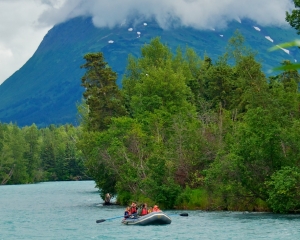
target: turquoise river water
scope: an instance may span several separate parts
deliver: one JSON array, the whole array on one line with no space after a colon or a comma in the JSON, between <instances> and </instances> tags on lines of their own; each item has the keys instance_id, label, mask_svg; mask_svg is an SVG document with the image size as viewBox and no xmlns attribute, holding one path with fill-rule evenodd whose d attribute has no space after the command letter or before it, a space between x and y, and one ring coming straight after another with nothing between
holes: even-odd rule
<instances>
[{"instance_id":1,"label":"turquoise river water","mask_svg":"<svg viewBox=\"0 0 300 240\"><path fill-rule=\"evenodd\" d=\"M93 181L80 181L76 182L53 182L25 185L0 186L0 240L23 239L39 239L43 240L54 239L68 239L72 240L83 239L177 239L300 239L300 215L279 215L267 213L221 212L189 211L166 211L171 217L173 222L169 225L153 226L129 226L121 224L124 208L118 206L106 207L102 206L100 197ZM113 218L120 217L97 224L95 220ZM181 212L186 212L190 215L186 217L179 216Z\"/></svg>"}]
</instances>

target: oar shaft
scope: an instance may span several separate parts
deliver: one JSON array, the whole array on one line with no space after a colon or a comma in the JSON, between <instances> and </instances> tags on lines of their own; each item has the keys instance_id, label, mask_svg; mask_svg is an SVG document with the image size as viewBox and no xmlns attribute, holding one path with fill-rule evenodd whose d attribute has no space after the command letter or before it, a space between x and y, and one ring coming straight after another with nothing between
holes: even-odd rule
<instances>
[{"instance_id":1,"label":"oar shaft","mask_svg":"<svg viewBox=\"0 0 300 240\"><path fill-rule=\"evenodd\" d=\"M96 220L96 223L100 223L108 220L111 220L119 218L124 217L124 215L115 217L111 218L105 219ZM136 216L138 214L134 213L136 214L127 215L128 217L132 216Z\"/></svg>"}]
</instances>

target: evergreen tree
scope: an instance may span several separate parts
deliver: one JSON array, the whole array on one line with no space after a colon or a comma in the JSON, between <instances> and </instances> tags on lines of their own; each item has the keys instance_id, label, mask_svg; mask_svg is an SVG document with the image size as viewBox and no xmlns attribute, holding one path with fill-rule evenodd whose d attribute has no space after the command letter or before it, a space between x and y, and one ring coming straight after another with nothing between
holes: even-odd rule
<instances>
[{"instance_id":1,"label":"evergreen tree","mask_svg":"<svg viewBox=\"0 0 300 240\"><path fill-rule=\"evenodd\" d=\"M25 127L23 130L25 139L28 145L28 147L24 154L24 158L26 159L27 163L27 170L29 175L30 181L31 182L35 182L41 180L38 173L41 166L41 162L39 158L40 152L39 137L40 139L39 132L37 127L34 123L33 125L29 127Z\"/></svg>"},{"instance_id":2,"label":"evergreen tree","mask_svg":"<svg viewBox=\"0 0 300 240\"><path fill-rule=\"evenodd\" d=\"M86 104L88 105L89 114L89 118L88 125L90 130L96 131L100 131L106 129L110 123L112 117L116 117L121 116L126 114L121 94L116 83L117 76L107 64L104 59L104 55L100 52L98 53L90 53L85 55L84 58L87 62L80 67L86 69L86 73L82 78L82 85L85 89L83 95L86 100Z\"/></svg>"}]
</instances>

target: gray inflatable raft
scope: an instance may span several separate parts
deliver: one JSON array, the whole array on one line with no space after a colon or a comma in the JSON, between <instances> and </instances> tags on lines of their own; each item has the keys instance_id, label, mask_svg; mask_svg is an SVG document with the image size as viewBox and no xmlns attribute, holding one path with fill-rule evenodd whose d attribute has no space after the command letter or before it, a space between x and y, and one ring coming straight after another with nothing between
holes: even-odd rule
<instances>
[{"instance_id":1,"label":"gray inflatable raft","mask_svg":"<svg viewBox=\"0 0 300 240\"><path fill-rule=\"evenodd\" d=\"M171 219L169 216L162 212L153 212L146 215L137 217L138 218L127 218L122 220L122 223L126 225L154 225L169 224L171 223Z\"/></svg>"}]
</instances>

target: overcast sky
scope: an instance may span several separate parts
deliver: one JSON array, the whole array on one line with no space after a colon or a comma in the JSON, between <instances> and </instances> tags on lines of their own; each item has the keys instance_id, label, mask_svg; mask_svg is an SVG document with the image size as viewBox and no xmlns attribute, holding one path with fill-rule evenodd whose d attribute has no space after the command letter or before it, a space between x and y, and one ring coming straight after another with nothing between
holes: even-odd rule
<instances>
[{"instance_id":1,"label":"overcast sky","mask_svg":"<svg viewBox=\"0 0 300 240\"><path fill-rule=\"evenodd\" d=\"M290 10L294 7L291 0L0 0L0 84L16 71L23 66L28 59L32 56L45 35L54 25L65 21L71 18L79 16L92 16L94 24L98 27L105 26L113 27L114 25L122 23L131 16L136 15L143 16L143 21L154 16L162 27L168 27L172 20L177 20L183 25L203 29L222 27L226 27L226 23L235 19L249 18L257 22L259 25L266 26L274 25L279 26L287 26L285 19L285 12Z\"/></svg>"}]
</instances>

